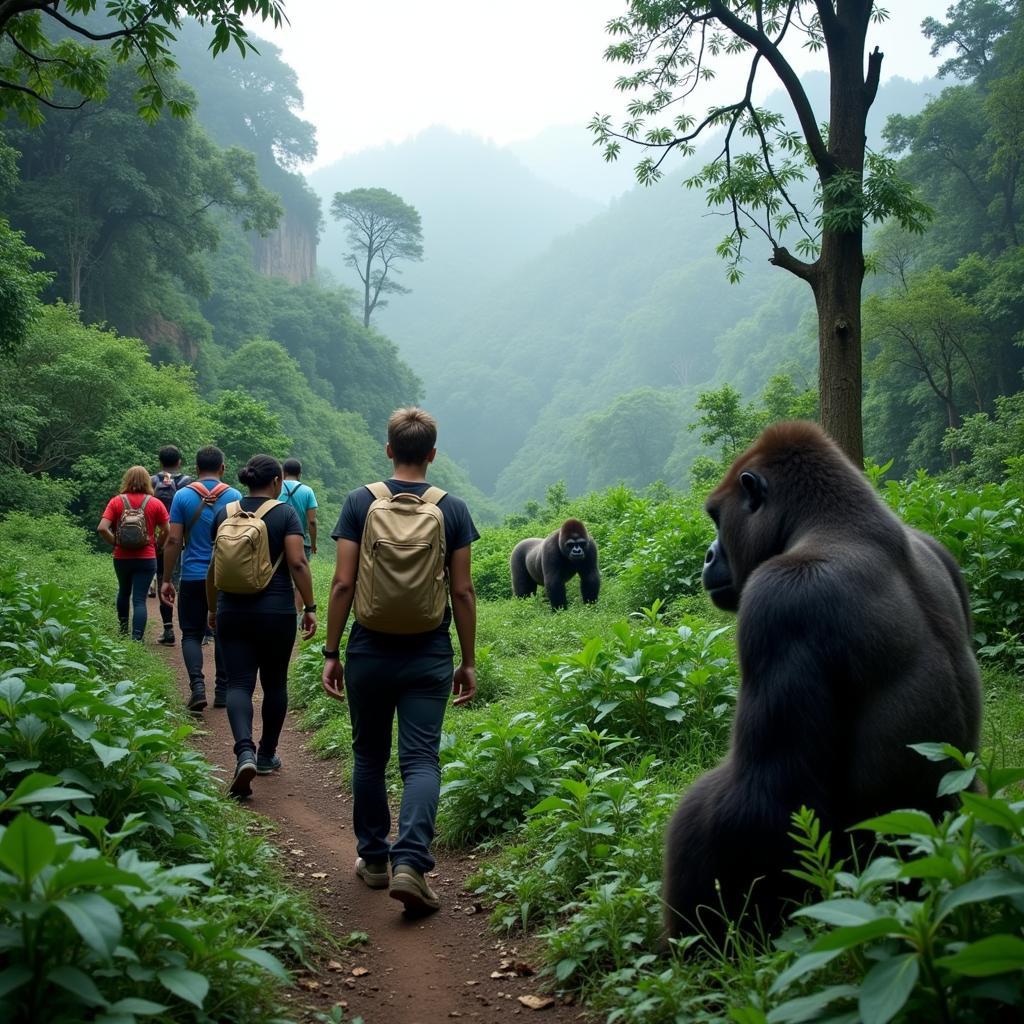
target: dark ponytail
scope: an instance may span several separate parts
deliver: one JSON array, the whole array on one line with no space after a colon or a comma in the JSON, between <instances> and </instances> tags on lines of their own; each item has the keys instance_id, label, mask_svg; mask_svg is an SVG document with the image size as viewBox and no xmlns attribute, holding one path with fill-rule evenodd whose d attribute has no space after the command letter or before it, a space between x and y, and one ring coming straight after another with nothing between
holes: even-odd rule
<instances>
[{"instance_id":1,"label":"dark ponytail","mask_svg":"<svg viewBox=\"0 0 1024 1024\"><path fill-rule=\"evenodd\" d=\"M238 478L241 483L251 490L265 488L276 478L282 478L282 466L272 455L260 454L251 457L247 463L238 473Z\"/></svg>"}]
</instances>

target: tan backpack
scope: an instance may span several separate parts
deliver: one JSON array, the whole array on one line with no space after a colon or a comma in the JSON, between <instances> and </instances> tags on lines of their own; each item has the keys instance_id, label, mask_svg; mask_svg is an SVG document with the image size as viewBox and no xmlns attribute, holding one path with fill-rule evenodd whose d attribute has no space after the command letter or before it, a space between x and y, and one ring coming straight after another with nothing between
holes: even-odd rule
<instances>
[{"instance_id":1,"label":"tan backpack","mask_svg":"<svg viewBox=\"0 0 1024 1024\"><path fill-rule=\"evenodd\" d=\"M367 513L361 543L354 601L356 618L364 628L391 634L418 634L436 629L443 620L447 604L444 515L437 505L447 492L435 487L429 487L422 497L409 493L392 494L386 484L379 482L367 486L375 498Z\"/></svg>"},{"instance_id":2,"label":"tan backpack","mask_svg":"<svg viewBox=\"0 0 1024 1024\"><path fill-rule=\"evenodd\" d=\"M123 509L117 524L115 538L117 544L120 548L128 550L137 550L147 547L151 542L145 512L150 496L146 495L138 508L133 508L127 496L122 494Z\"/></svg>"},{"instance_id":3,"label":"tan backpack","mask_svg":"<svg viewBox=\"0 0 1024 1024\"><path fill-rule=\"evenodd\" d=\"M255 594L263 591L268 585L283 559L284 549L276 561L271 562L269 550L269 537L264 518L267 513L282 502L269 500L253 513L243 510L239 501L230 502L226 509L226 517L217 530L213 545L214 581L217 590L232 594Z\"/></svg>"}]
</instances>

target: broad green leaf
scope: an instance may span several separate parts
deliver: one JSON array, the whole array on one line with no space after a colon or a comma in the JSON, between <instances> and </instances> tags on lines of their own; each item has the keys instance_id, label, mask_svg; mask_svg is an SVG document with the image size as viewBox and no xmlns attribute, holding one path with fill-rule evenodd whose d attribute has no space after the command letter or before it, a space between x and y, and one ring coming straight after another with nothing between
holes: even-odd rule
<instances>
[{"instance_id":1,"label":"broad green leaf","mask_svg":"<svg viewBox=\"0 0 1024 1024\"><path fill-rule=\"evenodd\" d=\"M900 876L906 878L943 878L956 882L960 876L956 867L949 859L936 855L930 855L905 863L900 870Z\"/></svg>"},{"instance_id":2,"label":"broad green leaf","mask_svg":"<svg viewBox=\"0 0 1024 1024\"><path fill-rule=\"evenodd\" d=\"M201 1009L209 989L209 983L206 977L196 972L182 968L170 968L158 972L157 976L162 985L175 995Z\"/></svg>"},{"instance_id":3,"label":"broad green leaf","mask_svg":"<svg viewBox=\"0 0 1024 1024\"><path fill-rule=\"evenodd\" d=\"M21 986L33 977L32 971L23 965L14 965L0 972L0 997L4 997Z\"/></svg>"},{"instance_id":4,"label":"broad green leaf","mask_svg":"<svg viewBox=\"0 0 1024 1024\"><path fill-rule=\"evenodd\" d=\"M1000 798L989 797L969 792L963 792L961 798L964 808L975 816L988 823L1004 828L1012 834L1020 829L1022 821L1021 816L1012 810L1008 802Z\"/></svg>"},{"instance_id":5,"label":"broad green leaf","mask_svg":"<svg viewBox=\"0 0 1024 1024\"><path fill-rule=\"evenodd\" d=\"M47 979L75 995L81 1002L88 1006L106 1006L107 1002L91 978L80 969L66 965L51 969L47 975Z\"/></svg>"},{"instance_id":6,"label":"broad green leaf","mask_svg":"<svg viewBox=\"0 0 1024 1024\"><path fill-rule=\"evenodd\" d=\"M31 882L41 871L52 863L57 851L57 843L52 829L23 811L6 829L0 843L0 862L22 882Z\"/></svg>"},{"instance_id":7,"label":"broad green leaf","mask_svg":"<svg viewBox=\"0 0 1024 1024\"><path fill-rule=\"evenodd\" d=\"M1011 896L1024 895L1024 878L1002 871L993 871L956 888L942 898L938 908L938 921L960 906Z\"/></svg>"},{"instance_id":8,"label":"broad green leaf","mask_svg":"<svg viewBox=\"0 0 1024 1024\"><path fill-rule=\"evenodd\" d=\"M821 990L810 995L790 1000L778 1006L769 1012L767 1016L768 1024L800 1024L818 1019L822 1010L838 1000L856 998L858 990L854 985L834 985Z\"/></svg>"},{"instance_id":9,"label":"broad green leaf","mask_svg":"<svg viewBox=\"0 0 1024 1024\"><path fill-rule=\"evenodd\" d=\"M109 1012L117 1014L132 1014L146 1016L153 1016L167 1011L170 1008L164 1005L140 998L130 997L124 998L109 1006Z\"/></svg>"},{"instance_id":10,"label":"broad green leaf","mask_svg":"<svg viewBox=\"0 0 1024 1024\"><path fill-rule=\"evenodd\" d=\"M912 810L900 810L869 819L854 826L853 828L871 830L881 834L904 835L922 835L935 837L939 834L935 824L929 816L923 812Z\"/></svg>"},{"instance_id":11,"label":"broad green leaf","mask_svg":"<svg viewBox=\"0 0 1024 1024\"><path fill-rule=\"evenodd\" d=\"M667 709L673 708L679 705L680 701L680 697L678 691L671 690L661 695L653 696L647 698L647 702L653 705Z\"/></svg>"},{"instance_id":12,"label":"broad green leaf","mask_svg":"<svg viewBox=\"0 0 1024 1024\"><path fill-rule=\"evenodd\" d=\"M970 944L955 954L938 959L936 963L942 967L970 977L987 977L1012 971L1024 971L1024 939L1011 935L994 935Z\"/></svg>"},{"instance_id":13,"label":"broad green leaf","mask_svg":"<svg viewBox=\"0 0 1024 1024\"><path fill-rule=\"evenodd\" d=\"M279 960L266 950L259 948L237 948L233 951L238 957L252 962L274 976L285 982L290 981L290 976Z\"/></svg>"},{"instance_id":14,"label":"broad green leaf","mask_svg":"<svg viewBox=\"0 0 1024 1024\"><path fill-rule=\"evenodd\" d=\"M977 774L977 768L971 768L951 771L945 774L940 781L937 792L940 797L960 792L968 788L974 780Z\"/></svg>"},{"instance_id":15,"label":"broad green leaf","mask_svg":"<svg viewBox=\"0 0 1024 1024\"><path fill-rule=\"evenodd\" d=\"M89 739L90 744L105 768L109 768L113 764L122 759L130 755L131 751L128 748L107 746L94 739Z\"/></svg>"},{"instance_id":16,"label":"broad green leaf","mask_svg":"<svg viewBox=\"0 0 1024 1024\"><path fill-rule=\"evenodd\" d=\"M873 966L862 982L858 1005L863 1024L887 1024L902 1009L914 988L919 976L919 965L916 952L880 961Z\"/></svg>"},{"instance_id":17,"label":"broad green leaf","mask_svg":"<svg viewBox=\"0 0 1024 1024\"><path fill-rule=\"evenodd\" d=\"M62 721L66 724L75 736L82 741L88 741L98 727L94 721L80 717L69 712L63 712L60 717Z\"/></svg>"},{"instance_id":18,"label":"broad green leaf","mask_svg":"<svg viewBox=\"0 0 1024 1024\"><path fill-rule=\"evenodd\" d=\"M842 950L836 949L826 952L812 952L801 957L775 979L769 991L773 995L782 992L794 981L824 966L836 958Z\"/></svg>"},{"instance_id":19,"label":"broad green leaf","mask_svg":"<svg viewBox=\"0 0 1024 1024\"><path fill-rule=\"evenodd\" d=\"M67 916L85 943L101 957L110 958L120 941L122 933L122 924L117 908L108 900L97 893L84 892L74 894L64 899L57 901L55 905Z\"/></svg>"},{"instance_id":20,"label":"broad green leaf","mask_svg":"<svg viewBox=\"0 0 1024 1024\"><path fill-rule=\"evenodd\" d=\"M799 909L790 916L795 917L805 916L831 925L842 926L861 925L878 919L882 913L880 909L861 900L847 899L834 899Z\"/></svg>"},{"instance_id":21,"label":"broad green leaf","mask_svg":"<svg viewBox=\"0 0 1024 1024\"><path fill-rule=\"evenodd\" d=\"M814 944L812 948L814 952L840 951L870 942L888 935L900 934L904 928L896 918L886 917L861 924L838 928L821 936Z\"/></svg>"}]
</instances>

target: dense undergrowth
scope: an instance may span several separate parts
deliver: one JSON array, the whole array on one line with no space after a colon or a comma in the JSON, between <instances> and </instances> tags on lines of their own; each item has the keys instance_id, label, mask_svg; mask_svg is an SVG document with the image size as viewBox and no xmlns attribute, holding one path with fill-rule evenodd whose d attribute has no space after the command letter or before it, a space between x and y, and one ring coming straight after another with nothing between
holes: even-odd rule
<instances>
[{"instance_id":1,"label":"dense undergrowth","mask_svg":"<svg viewBox=\"0 0 1024 1024\"><path fill-rule=\"evenodd\" d=\"M442 753L444 778L438 841L455 846L478 843L488 855L473 884L493 908L492 923L500 929L540 931L549 972L558 987L580 993L612 1022L737 1021L743 1024L796 1024L801 1021L977 1020L1010 1019L1024 1007L1024 898L1022 770L1003 766L1024 764L1024 641L1024 490L1013 484L952 488L922 474L911 481L882 483L880 470L869 470L888 502L906 522L936 536L958 557L971 592L977 644L985 682L985 755L928 749L921 756L952 757L947 785L955 793L978 775L989 795L965 793L963 810L935 826L923 814L891 815L869 824L879 840L874 858L862 865L837 863L811 815L794 821L793 838L815 902L793 916L790 929L763 949L733 930L723 948L710 954L679 947L669 957L657 953L661 933L660 876L663 827L682 790L724 753L738 684L731 620L714 611L700 594L700 560L712 530L697 500L659 487L640 495L620 487L570 503L553 487L547 502L486 531L472 553L478 594L480 699L473 708L449 714ZM605 587L598 605L551 614L540 598L511 601L507 555L518 538L549 532L569 514L582 517L600 544ZM320 659L310 652L299 660L293 691L322 754L348 760L351 737L345 712L318 692ZM325 560L315 566L318 591L325 597L331 568Z\"/></svg>"},{"instance_id":2,"label":"dense undergrowth","mask_svg":"<svg viewBox=\"0 0 1024 1024\"><path fill-rule=\"evenodd\" d=\"M11 517L0 526L0 778L0 1015L6 1021L129 1023L134 1020L259 1022L277 1019L277 992L288 976L283 963L303 961L315 924L311 909L286 884L261 825L223 800L207 762L186 743L191 727L178 710L167 669L139 648L114 639L109 560L90 555L79 530L58 518Z\"/></svg>"}]
</instances>

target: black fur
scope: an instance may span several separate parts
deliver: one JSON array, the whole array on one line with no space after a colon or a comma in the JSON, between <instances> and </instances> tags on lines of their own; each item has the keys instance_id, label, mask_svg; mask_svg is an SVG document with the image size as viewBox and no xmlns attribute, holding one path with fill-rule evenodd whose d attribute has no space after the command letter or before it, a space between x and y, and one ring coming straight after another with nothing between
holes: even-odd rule
<instances>
[{"instance_id":1,"label":"black fur","mask_svg":"<svg viewBox=\"0 0 1024 1024\"><path fill-rule=\"evenodd\" d=\"M589 604L597 601L600 588L600 573L598 565L598 549L583 523L575 519L568 519L546 538L531 538L520 541L513 550L510 559L513 594L517 597L533 596L539 584L543 586L552 609L566 608L567 603L565 583L575 575L579 575L582 601Z\"/></svg>"},{"instance_id":2,"label":"black fur","mask_svg":"<svg viewBox=\"0 0 1024 1024\"><path fill-rule=\"evenodd\" d=\"M779 922L785 899L800 897L801 887L784 870L794 865L789 816L803 804L814 809L840 849L845 829L870 816L910 806L938 813L956 801L936 797L939 778L950 766L928 762L907 745L946 740L966 751L978 750L981 709L980 678L970 642L970 617L966 589L954 559L934 539L904 526L834 443L814 424L791 423L772 426L733 465L705 505L718 526L718 538L705 559L704 583L718 607L738 611L737 636L741 682L729 753L720 765L697 780L683 797L667 831L663 886L667 931L672 937L702 931L721 938L720 907L735 920L755 882L748 909L770 929Z\"/></svg>"}]
</instances>

